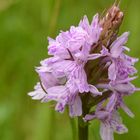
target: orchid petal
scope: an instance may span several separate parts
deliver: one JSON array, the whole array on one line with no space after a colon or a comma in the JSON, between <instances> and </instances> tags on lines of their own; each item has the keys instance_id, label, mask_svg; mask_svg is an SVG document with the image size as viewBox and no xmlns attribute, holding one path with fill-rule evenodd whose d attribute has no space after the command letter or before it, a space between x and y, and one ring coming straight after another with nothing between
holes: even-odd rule
<instances>
[{"instance_id":1,"label":"orchid petal","mask_svg":"<svg viewBox=\"0 0 140 140\"><path fill-rule=\"evenodd\" d=\"M77 95L73 104L69 106L70 108L70 115L71 117L76 116L81 116L82 114L82 103L80 97Z\"/></svg>"}]
</instances>

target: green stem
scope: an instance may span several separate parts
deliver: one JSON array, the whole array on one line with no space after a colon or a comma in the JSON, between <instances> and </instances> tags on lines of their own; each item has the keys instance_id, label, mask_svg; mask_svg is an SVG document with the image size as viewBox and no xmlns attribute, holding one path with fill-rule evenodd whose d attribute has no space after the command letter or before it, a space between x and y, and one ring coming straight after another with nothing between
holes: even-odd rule
<instances>
[{"instance_id":1,"label":"green stem","mask_svg":"<svg viewBox=\"0 0 140 140\"><path fill-rule=\"evenodd\" d=\"M84 122L82 117L78 117L78 132L79 140L88 140L88 124Z\"/></svg>"},{"instance_id":2,"label":"green stem","mask_svg":"<svg viewBox=\"0 0 140 140\"><path fill-rule=\"evenodd\" d=\"M48 33L49 31L49 34L53 36L54 34L55 33L57 20L60 12L61 2L61 0L55 0L55 4L53 10L51 18L52 17L50 20L49 29Z\"/></svg>"},{"instance_id":3,"label":"green stem","mask_svg":"<svg viewBox=\"0 0 140 140\"><path fill-rule=\"evenodd\" d=\"M83 110L82 116L78 117L78 132L79 140L88 140L88 123L83 120L83 117L87 114L89 113L90 107L89 109L87 102L88 104L89 97L86 93L85 95L81 97L82 101L82 112Z\"/></svg>"},{"instance_id":4,"label":"green stem","mask_svg":"<svg viewBox=\"0 0 140 140\"><path fill-rule=\"evenodd\" d=\"M72 131L72 136L73 140L77 140L77 133L76 128L75 119L74 118L70 118L71 129Z\"/></svg>"}]
</instances>

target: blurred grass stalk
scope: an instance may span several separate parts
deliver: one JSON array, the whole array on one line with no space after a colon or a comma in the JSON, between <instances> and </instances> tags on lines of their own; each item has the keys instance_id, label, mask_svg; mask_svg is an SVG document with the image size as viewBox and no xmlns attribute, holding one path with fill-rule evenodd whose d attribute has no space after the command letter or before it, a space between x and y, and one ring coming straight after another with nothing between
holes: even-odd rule
<instances>
[{"instance_id":1,"label":"blurred grass stalk","mask_svg":"<svg viewBox=\"0 0 140 140\"><path fill-rule=\"evenodd\" d=\"M0 11L2 11L8 9L11 5L15 3L17 1L11 0L0 0Z\"/></svg>"},{"instance_id":2,"label":"blurred grass stalk","mask_svg":"<svg viewBox=\"0 0 140 140\"><path fill-rule=\"evenodd\" d=\"M49 36L52 36L50 37L54 36L56 29L57 22L60 11L61 4L61 0L55 0L55 1L52 13L51 18L49 25L49 29L48 32ZM56 124L55 126L56 122L55 112L52 108L50 111L50 119L49 123L50 121L49 130L49 140L55 140L55 134L54 136L55 132L55 128Z\"/></svg>"},{"instance_id":3,"label":"blurred grass stalk","mask_svg":"<svg viewBox=\"0 0 140 140\"><path fill-rule=\"evenodd\" d=\"M45 107L47 106L42 104L38 106L37 113L36 117L37 116L36 120L37 122L35 126L35 131L33 136L33 140L55 140L56 128L56 114L54 110L51 106L53 105L51 104L49 104L49 107ZM61 4L61 0L54 0L54 3L50 13L51 13L50 20L48 26L48 30L47 32L49 36L54 37L56 29L57 21L59 16ZM45 29L46 21L43 16L42 19L42 23ZM44 17L45 14L46 13L42 13ZM47 4L44 2L43 0L43 4Z\"/></svg>"}]
</instances>

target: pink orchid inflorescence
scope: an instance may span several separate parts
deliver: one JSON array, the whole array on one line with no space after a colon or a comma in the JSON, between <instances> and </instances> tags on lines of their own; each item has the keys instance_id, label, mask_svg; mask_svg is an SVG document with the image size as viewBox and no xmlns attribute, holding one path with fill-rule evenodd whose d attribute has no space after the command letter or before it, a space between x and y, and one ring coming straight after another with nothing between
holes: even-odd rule
<instances>
[{"instance_id":1,"label":"pink orchid inflorescence","mask_svg":"<svg viewBox=\"0 0 140 140\"><path fill-rule=\"evenodd\" d=\"M33 91L28 94L33 97L31 98L43 102L56 101L55 110L62 113L67 105L69 108L69 114L71 117L80 116L86 121L96 119L100 120L101 124L100 132L102 140L113 140L113 132L116 132L120 134L127 132L127 128L123 125L122 120L118 112L118 108L122 108L130 117L134 117L133 113L129 109L124 103L123 98L132 94L139 89L130 82L138 77L133 76L137 71L134 66L138 59L128 56L125 52L131 50L125 46L128 40L129 32L124 33L118 37L118 30L122 22L123 14L117 5L113 5L107 12L104 17L100 17L97 13L90 24L86 15L80 22L78 26L71 26L69 31L61 31L59 35L55 39L49 38L48 54L51 56L42 61L41 62L41 66L37 67L36 70L40 78L40 82L38 82ZM92 108L96 106L94 109L94 112Z\"/></svg>"}]
</instances>

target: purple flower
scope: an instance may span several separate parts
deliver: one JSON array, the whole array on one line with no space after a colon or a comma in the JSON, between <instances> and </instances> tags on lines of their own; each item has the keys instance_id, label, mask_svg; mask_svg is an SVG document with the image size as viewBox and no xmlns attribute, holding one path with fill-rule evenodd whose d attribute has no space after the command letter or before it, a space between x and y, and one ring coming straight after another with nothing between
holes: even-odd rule
<instances>
[{"instance_id":1,"label":"purple flower","mask_svg":"<svg viewBox=\"0 0 140 140\"><path fill-rule=\"evenodd\" d=\"M99 119L101 122L100 129L100 133L102 140L111 140L115 139L113 137L113 133L115 132L119 134L122 134L128 132L128 130L125 126L125 125L122 124L122 120L119 114L116 110L117 109L113 108L115 105L112 100L108 106L107 107L103 107L102 104L99 104L97 107L96 111L92 114L86 115L84 119L86 121L88 121L94 119ZM112 99L114 98L116 97L112 97Z\"/></svg>"},{"instance_id":2,"label":"purple flower","mask_svg":"<svg viewBox=\"0 0 140 140\"><path fill-rule=\"evenodd\" d=\"M108 71L108 73L109 79L113 81L117 79L121 80L127 78L128 78L129 75L133 75L137 72L135 68L133 67L134 63L138 61L138 59L130 58L129 56L129 60L126 54L125 56L124 52L125 50L129 50L128 48L124 46L128 39L129 32L125 32L124 34L119 37L111 44L110 49L110 55L112 62L112 63L109 68Z\"/></svg>"},{"instance_id":3,"label":"purple flower","mask_svg":"<svg viewBox=\"0 0 140 140\"><path fill-rule=\"evenodd\" d=\"M125 127L126 126L122 124L122 121L118 113L117 112L114 112L108 116L112 118L111 119L109 118L102 120L101 119L100 133L102 140L111 140L115 139L113 137L113 133L115 132L119 134L127 133L128 131L129 130Z\"/></svg>"},{"instance_id":4,"label":"purple flower","mask_svg":"<svg viewBox=\"0 0 140 140\"><path fill-rule=\"evenodd\" d=\"M102 29L99 24L98 14L93 19L92 23L90 25L86 16L84 18L80 23L78 27L76 27L72 26L69 31L63 32L62 32L57 36L55 40L50 38L49 39L49 44L48 48L49 54L53 56L52 57L41 61L41 66L36 68L37 73L39 74L40 80L40 88L42 88L41 92L37 89L35 87L35 91L30 94L31 93L28 94L34 98L47 102L45 101L53 101L53 100L57 102L55 109L56 110L60 112L64 111L66 105L68 105L70 110L70 115L71 117L76 116L81 116L82 114L82 103L81 99L80 94L91 93L92 95L93 96L102 95L95 86L88 83L87 76L84 68L90 56L90 51L93 43L97 43L99 39ZM40 96L41 93L41 98Z\"/></svg>"},{"instance_id":5,"label":"purple flower","mask_svg":"<svg viewBox=\"0 0 140 140\"><path fill-rule=\"evenodd\" d=\"M37 100L41 100L43 102L47 102L48 100L47 99L47 95L43 90L40 84L41 83L36 83L38 84L34 87L34 91L28 93L28 95L32 97L32 99Z\"/></svg>"},{"instance_id":6,"label":"purple flower","mask_svg":"<svg viewBox=\"0 0 140 140\"><path fill-rule=\"evenodd\" d=\"M118 21L112 23L113 28L109 25L112 19L116 20L116 16L109 21L109 14L101 20L97 13L93 18L91 25L89 22L87 16L82 19L77 27L73 26L70 27L69 31L61 31L59 35L55 38L57 39L48 38L49 43L48 48L48 54L52 56L40 62L41 66L35 68L39 76L40 82L38 82L33 91L28 94L35 100L41 100L43 102L56 101L55 110L62 113L63 113L67 105L69 109L69 113L70 117L81 116L83 117L85 121L90 121L94 119L98 119L101 122L100 133L102 140L113 140L113 132L120 134L126 133L128 130L122 122L122 120L118 112L119 108L123 109L131 118L135 116L125 104L123 99L124 97L132 94L140 89L136 87L130 82L137 78L135 75L137 71L134 66L138 59L129 56L124 53L131 50L125 46L128 40L129 32L125 32L119 37L117 37L114 24L118 27ZM117 10L117 15L122 17L122 13L118 11L118 8L112 8L113 12L110 16L112 17ZM96 106L94 112L93 110L93 106ZM85 108L87 109L85 114Z\"/></svg>"},{"instance_id":7,"label":"purple flower","mask_svg":"<svg viewBox=\"0 0 140 140\"><path fill-rule=\"evenodd\" d=\"M125 54L125 51L129 51L129 49L125 46L124 46L128 39L128 38L129 33L127 32L122 35L122 36L119 37L111 44L109 49L108 49L103 46L101 51L99 52L101 53L95 53L90 55L89 60L94 60L94 58L100 58L105 57L102 61L109 64L108 71L108 82L102 82L97 84L96 87L103 90L108 91L112 93L106 106L107 107L102 106L105 101L105 100L96 107L96 111L90 114L87 114L84 118L85 121L89 121L95 119L99 119L101 122L100 133L102 140L113 140L113 133L115 132L119 134L127 133L128 129L122 124L122 122L121 118L117 110L121 107L130 117L134 117L134 115L130 110L125 104L123 100L123 97L131 94L138 90L140 90L133 85L132 83L130 82L138 77L129 77L134 75L137 71L134 67L134 64L139 60L135 58L133 58Z\"/></svg>"},{"instance_id":8,"label":"purple flower","mask_svg":"<svg viewBox=\"0 0 140 140\"><path fill-rule=\"evenodd\" d=\"M83 20L80 21L79 26L83 28L88 34L88 42L91 46L94 42L95 44L99 39L102 29L99 23L99 16L97 13L93 18L93 19L90 26L87 16L84 16Z\"/></svg>"}]
</instances>

